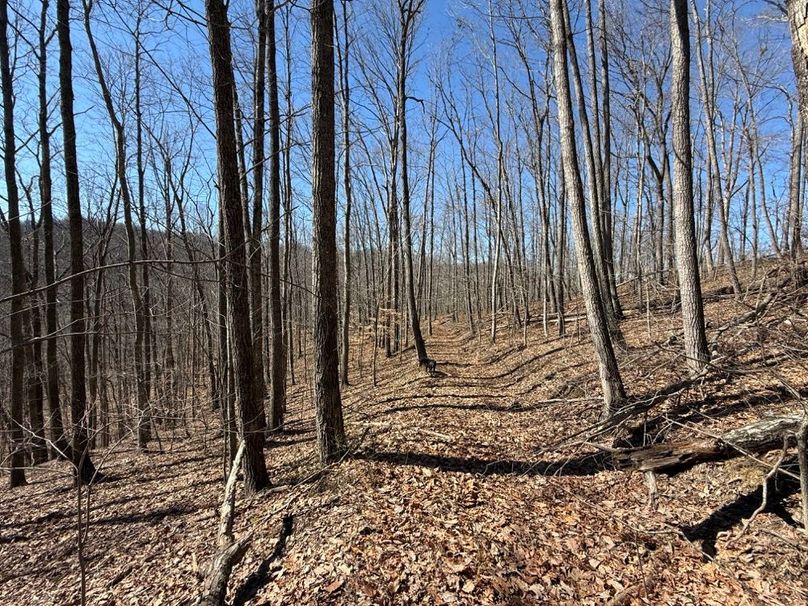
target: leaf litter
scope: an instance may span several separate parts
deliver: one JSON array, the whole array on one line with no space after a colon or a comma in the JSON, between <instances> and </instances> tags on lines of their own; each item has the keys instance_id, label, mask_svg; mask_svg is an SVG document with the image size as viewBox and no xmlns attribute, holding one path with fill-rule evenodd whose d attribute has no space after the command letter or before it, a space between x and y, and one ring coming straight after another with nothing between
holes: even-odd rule
<instances>
[{"instance_id":1,"label":"leaf litter","mask_svg":"<svg viewBox=\"0 0 808 606\"><path fill-rule=\"evenodd\" d=\"M265 453L274 488L249 500L239 493L235 531L255 533L248 553L231 578L229 599L246 604L424 605L625 604L795 604L808 602L808 540L798 527L799 491L788 490L742 534L743 522L760 503L759 488L767 466L746 458L699 466L671 478L659 478L658 506L652 510L642 474L612 470L602 448L582 440L560 441L597 422L599 412L597 371L583 321L570 320L565 338L544 335L540 322L530 325L527 347L521 347L521 331L515 330L495 345L471 336L460 325L439 319L427 341L430 356L438 361L438 377L419 371L411 350L389 360L379 354L377 387L371 385L370 340L362 345L355 339L352 382L343 393L351 451L342 461L318 473L309 390L305 383L290 388L288 431L270 438ZM187 437L163 435L163 453L138 453L127 444L117 447L104 462L107 480L92 488L90 523L84 553L89 605L191 605L201 588L199 572L214 554L218 507L222 491L221 439L212 437L216 414L206 410ZM719 346L730 370L666 400L646 417L647 439L684 438L743 424L764 414L795 410L795 399L784 383L801 393L808 388L805 360L805 298L787 299L763 320L722 333ZM0 594L3 604L78 605L80 568L76 540L76 495L66 463L48 462L30 473L30 485L14 490L0 489ZM653 336L645 312L629 311L623 326L629 349L620 356L623 377L631 397L644 398L683 377L676 341L680 317L662 304L653 314ZM710 298L708 282L706 316L716 326L749 310L729 297Z\"/></svg>"}]
</instances>

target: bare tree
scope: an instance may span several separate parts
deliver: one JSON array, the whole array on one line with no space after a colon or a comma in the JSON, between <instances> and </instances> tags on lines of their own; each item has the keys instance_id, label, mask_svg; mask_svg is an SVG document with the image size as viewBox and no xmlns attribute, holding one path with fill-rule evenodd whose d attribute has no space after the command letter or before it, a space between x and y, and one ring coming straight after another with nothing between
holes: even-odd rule
<instances>
[{"instance_id":1,"label":"bare tree","mask_svg":"<svg viewBox=\"0 0 808 606\"><path fill-rule=\"evenodd\" d=\"M674 178L673 191L675 244L684 329L685 352L689 368L695 372L700 371L708 360L709 355L705 332L701 286L698 268L693 208L692 155L690 128L690 45L687 0L671 0L670 17L672 48L672 114L673 128L672 137L674 157Z\"/></svg>"},{"instance_id":2,"label":"bare tree","mask_svg":"<svg viewBox=\"0 0 808 606\"><path fill-rule=\"evenodd\" d=\"M5 183L8 209L7 223L12 275L12 298L9 322L12 352L9 412L11 460L10 488L26 484L23 416L25 361L23 311L26 302L23 296L25 291L26 271L23 257L18 185L16 178L16 140L14 116L14 98L8 34L9 29L8 0L0 0L0 78L2 85Z\"/></svg>"},{"instance_id":3,"label":"bare tree","mask_svg":"<svg viewBox=\"0 0 808 606\"><path fill-rule=\"evenodd\" d=\"M342 312L341 357L340 380L343 385L348 385L349 381L350 329L351 305L351 279L352 275L351 256L351 216L353 201L353 189L351 177L351 135L350 131L351 121L350 90L350 58L352 42L348 29L349 17L347 0L341 0L342 28L341 36L338 28L336 33L341 99L343 139L343 189L345 197L343 266L344 282L344 291Z\"/></svg>"},{"instance_id":4,"label":"bare tree","mask_svg":"<svg viewBox=\"0 0 808 606\"><path fill-rule=\"evenodd\" d=\"M329 463L337 459L345 447L345 439L338 369L337 309L338 305L336 231L335 130L334 101L334 11L333 0L312 0L311 12L312 66L312 154L313 248L312 267L314 308L314 390L317 433L320 458L322 462Z\"/></svg>"},{"instance_id":5,"label":"bare tree","mask_svg":"<svg viewBox=\"0 0 808 606\"><path fill-rule=\"evenodd\" d=\"M41 219L43 224L44 254L44 273L47 286L45 294L46 303L45 312L45 330L48 335L54 335L57 330L57 287L54 283L56 279L56 258L54 246L54 223L52 201L51 133L48 124L47 57L47 46L51 37L47 31L49 0L42 0L38 41L38 122L40 154L40 175ZM65 436L60 402L59 381L59 366L57 356L57 340L49 337L45 344L46 354L46 387L49 409L51 456L70 459L69 445Z\"/></svg>"},{"instance_id":6,"label":"bare tree","mask_svg":"<svg viewBox=\"0 0 808 606\"><path fill-rule=\"evenodd\" d=\"M407 296L411 328L417 356L419 361L426 360L428 356L421 328L418 308L415 295L415 283L413 267L412 234L408 148L408 133L406 109L407 95L407 77L416 21L423 7L425 0L398 0L400 37L397 55L397 87L396 100L398 130L400 141L399 150L401 171L402 197L401 201L404 236L404 256L407 285Z\"/></svg>"},{"instance_id":7,"label":"bare tree","mask_svg":"<svg viewBox=\"0 0 808 606\"><path fill-rule=\"evenodd\" d=\"M800 118L797 122L800 126L797 130L802 134L802 125L808 124L808 0L787 0L786 4L792 42L792 58L797 84ZM801 227L801 214L802 199L792 186L790 203L791 245L791 253L793 258L802 250ZM792 174L797 171L793 167Z\"/></svg>"},{"instance_id":8,"label":"bare tree","mask_svg":"<svg viewBox=\"0 0 808 606\"><path fill-rule=\"evenodd\" d=\"M137 438L139 448L146 450L150 437L149 402L149 380L147 376L149 349L146 338L147 330L146 321L147 311L145 307L143 293L138 279L136 263L139 249L137 244L133 218L133 201L127 177L127 148L124 124L117 114L113 102L111 90L108 86L101 58L91 29L91 14L94 4L94 0L83 0L84 8L84 24L106 110L114 131L115 161L116 172L124 208L124 220L126 232L128 263L128 280L133 312L135 319L135 346L134 363L137 386Z\"/></svg>"},{"instance_id":9,"label":"bare tree","mask_svg":"<svg viewBox=\"0 0 808 606\"><path fill-rule=\"evenodd\" d=\"M280 253L281 191L280 165L281 159L280 136L281 123L279 104L276 51L275 19L277 8L273 0L269 0L267 8L266 47L267 81L269 97L269 119L270 139L269 162L269 294L271 341L270 361L271 393L270 405L271 415L270 428L275 429L283 426L286 403L286 349L284 341L282 311Z\"/></svg>"},{"instance_id":10,"label":"bare tree","mask_svg":"<svg viewBox=\"0 0 808 606\"><path fill-rule=\"evenodd\" d=\"M70 36L70 0L57 0L57 30L60 52L59 73L66 194L70 240L71 275L70 282L70 334L71 404L72 441L71 449L77 482L90 482L97 474L90 457L87 424L86 368L85 363L86 322L84 312L85 294L83 224L81 209L75 127L72 58L72 48Z\"/></svg>"},{"instance_id":11,"label":"bare tree","mask_svg":"<svg viewBox=\"0 0 808 606\"><path fill-rule=\"evenodd\" d=\"M558 115L565 186L564 190L570 201L573 223L573 230L583 297L594 346L598 357L600 376L604 400L603 416L608 416L625 401L625 394L609 332L606 315L602 300L587 226L583 186L578 163L567 60L567 37L564 24L566 8L564 0L550 0L556 93L558 97Z\"/></svg>"},{"instance_id":12,"label":"bare tree","mask_svg":"<svg viewBox=\"0 0 808 606\"><path fill-rule=\"evenodd\" d=\"M246 245L240 191L235 124L235 87L230 39L230 28L226 4L221 0L206 0L205 6L212 68L216 133L219 198L224 215L225 243L225 269L228 335L228 342L231 352L236 402L240 416L245 449L244 470L246 490L253 492L264 489L269 483L263 452L265 421L263 407L257 399L257 391L254 385L254 353L250 322L250 309Z\"/></svg>"}]
</instances>

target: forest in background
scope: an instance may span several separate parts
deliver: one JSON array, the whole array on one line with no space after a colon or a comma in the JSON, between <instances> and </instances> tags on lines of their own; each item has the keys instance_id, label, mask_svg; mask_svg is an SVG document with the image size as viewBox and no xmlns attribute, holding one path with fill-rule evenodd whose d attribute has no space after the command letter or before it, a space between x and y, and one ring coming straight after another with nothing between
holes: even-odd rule
<instances>
[{"instance_id":1,"label":"forest in background","mask_svg":"<svg viewBox=\"0 0 808 606\"><path fill-rule=\"evenodd\" d=\"M251 502L274 490L272 444L288 445L295 432L314 431L320 470L307 469L310 478L362 454L355 407L380 404L376 391L389 389L396 367L427 393L444 400L463 350L493 386L499 350L513 346L522 355L556 340L588 346L588 373L558 386L553 370L541 400L514 406L590 402L585 426L541 430L543 450L586 434L615 467L641 470L655 501L657 473L683 473L697 464L784 448L762 486L781 472L788 448L796 442L798 454L786 476L801 480L802 523L808 526L808 431L803 402L804 243L808 102L808 2L673 0L668 4L628 0L440 2L424 0L314 0L310 3L143 0L42 0L37 3L0 0L0 70L3 98L2 265L3 410L2 465L11 491L59 467L72 471L78 493L78 553L91 526L90 487L121 480L105 471L119 456L160 457L182 440L216 450L218 482L224 487L217 553L204 573L204 599L222 604L231 574L253 540L253 532L233 534L238 479ZM640 419L745 364L779 377L778 406L740 427L724 427L708 444L693 437L670 444L666 430L632 427ZM659 344L651 358L675 370L650 398L632 378L647 339ZM721 341L753 324L757 345L778 350L759 361ZM790 325L773 330L759 327L773 315ZM727 308L705 319L705 307L723 300ZM518 383L529 368L504 369ZM82 554L80 602L87 601ZM675 333L662 328L671 317L679 323Z\"/></svg>"}]
</instances>

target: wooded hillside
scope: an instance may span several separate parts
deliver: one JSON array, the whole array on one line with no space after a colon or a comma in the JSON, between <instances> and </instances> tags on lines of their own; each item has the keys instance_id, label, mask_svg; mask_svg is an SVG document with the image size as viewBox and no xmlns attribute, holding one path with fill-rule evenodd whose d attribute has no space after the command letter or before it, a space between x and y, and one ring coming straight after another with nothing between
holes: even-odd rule
<instances>
[{"instance_id":1,"label":"wooded hillside","mask_svg":"<svg viewBox=\"0 0 808 606\"><path fill-rule=\"evenodd\" d=\"M266 0L0 0L3 180L0 191L0 369L0 604L794 604L808 601L808 260L804 252L808 102L808 1L495 0L312 0L303 3Z\"/></svg>"}]
</instances>

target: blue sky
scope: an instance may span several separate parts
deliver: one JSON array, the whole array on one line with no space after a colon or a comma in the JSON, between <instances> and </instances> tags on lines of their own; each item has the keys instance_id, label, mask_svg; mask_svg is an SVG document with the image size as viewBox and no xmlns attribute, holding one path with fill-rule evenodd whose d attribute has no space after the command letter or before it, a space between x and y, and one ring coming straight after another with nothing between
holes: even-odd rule
<instances>
[{"instance_id":1,"label":"blue sky","mask_svg":"<svg viewBox=\"0 0 808 606\"><path fill-rule=\"evenodd\" d=\"M145 43L161 68L147 64L144 96L153 129L163 126L175 137L186 138L190 130L187 112L177 90L191 98L200 122L194 126L194 187L201 217L209 214L216 197L212 191L215 160L213 141L207 129L212 128L209 58L204 24L195 21L204 9L201 1L194 1L184 18L167 18L162 10L152 7L145 22ZM458 61L448 76L456 80L464 73L474 74L476 59L485 70L486 61L479 51L487 52L486 2L427 0L415 50L417 66L410 80L410 94L426 99L434 98L430 78L445 59L451 40L457 41L451 55ZM84 203L88 211L104 201L114 167L110 159L113 149L108 120L100 99L95 74L90 61L78 3L74 3L73 39L76 53L75 66L76 105ZM99 5L94 14L94 32L105 58L105 67L115 92L125 92L121 112L131 121L131 72L132 42L127 30L134 21L119 5L114 9L106 3ZM305 7L296 7L291 12L294 107L301 112L294 134L303 141L296 150L295 185L300 219L307 217L308 165L305 142L309 119L305 112L309 96L308 25ZM737 24L722 17L722 24L745 32L745 44L751 49L764 44L782 58L774 82L793 91L793 78L789 67L787 27L758 17L772 10L763 0L714 1L717 15L731 15L730 7L737 9ZM773 141L766 167L776 195L782 194L787 168L788 139L784 95L772 90L769 101L761 106L765 129ZM242 105L248 118L253 4L247 0L232 0L230 11L241 84ZM16 76L18 140L24 140L36 127L35 73L22 43ZM416 194L422 195L426 140L422 107L410 103L413 182ZM511 52L503 42L500 46L501 73L518 83L523 81ZM667 16L667 2L656 9L652 3L623 0L629 11L625 13L629 24L641 10L658 11L663 19ZM446 136L439 164L445 169L458 166L459 154ZM37 172L31 151L21 151L20 170L28 180ZM350 4L358 23L368 22L367 0L353 0ZM469 97L472 113L483 119L486 112L479 92ZM56 48L51 51L50 93L56 94ZM694 103L697 97L698 76L694 57L692 88ZM38 3L25 0L19 10L39 11ZM472 26L461 31L456 28L457 17L464 17ZM498 37L507 35L502 20L495 20ZM285 70L285 54L279 39L280 70ZM613 71L613 89L618 96L621 84ZM357 33L372 39L375 33L366 27ZM544 62L541 53L534 46L536 66ZM160 226L160 212L152 213L153 224ZM583 61L584 40L579 37L579 55ZM62 187L56 183L57 211ZM53 142L58 153L60 137L58 133ZM57 176L60 172L60 157L56 157ZM573 11L573 19L579 27L578 13ZM165 74L170 74L174 84L169 85ZM532 12L539 6L527 1ZM706 0L697 0L701 10ZM281 20L276 25L281 36ZM722 98L723 107L731 100Z\"/></svg>"}]
</instances>

